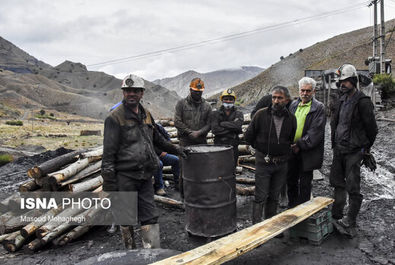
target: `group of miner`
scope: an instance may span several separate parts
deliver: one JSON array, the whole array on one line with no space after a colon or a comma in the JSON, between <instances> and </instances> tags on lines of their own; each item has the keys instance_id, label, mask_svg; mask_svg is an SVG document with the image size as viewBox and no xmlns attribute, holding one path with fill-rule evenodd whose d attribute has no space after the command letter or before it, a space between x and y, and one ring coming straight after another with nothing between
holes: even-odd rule
<instances>
[{"instance_id":1,"label":"group of miner","mask_svg":"<svg viewBox=\"0 0 395 265\"><path fill-rule=\"evenodd\" d=\"M179 145L172 144L166 130L155 122L149 111L140 104L146 87L144 79L130 73L122 82L123 100L106 118L104 128L104 149L102 162L103 190L109 192L132 191L137 193L137 212L144 247L159 248L160 244L159 224L154 201L154 194L165 195L161 169L164 165L172 165L176 187L183 199L183 185L180 171L182 159L188 157L188 146L207 144L206 136L211 129L214 136L214 144L232 146L234 158L233 163L236 168L238 157L238 147L244 119L243 113L236 107L236 93L230 89L225 90L220 97L222 105L216 110L202 97L205 87L203 80L195 77L190 83L189 95L177 103L175 108L174 123L178 133ZM255 224L276 215L281 191L286 191L288 198L288 209L311 200L313 171L321 168L324 156L325 125L327 117L324 104L314 97L316 90L316 80L305 76L299 80L299 97L293 101L287 88L280 85L273 86L269 94L260 99L251 114L251 121L244 135L244 140L255 149L255 195L252 207L252 223ZM335 227L341 229L352 238L356 235L356 223L363 197L361 193L361 164L365 156L369 154L378 132L372 100L359 90L358 72L352 64L344 64L337 70L338 80L337 84L339 97L334 106L330 120L333 155L330 176L330 184L334 189L332 214ZM120 229L125 248L135 248L133 225L121 225ZM343 213L348 198L347 212ZM155 175L155 185L151 180Z\"/></svg>"}]
</instances>

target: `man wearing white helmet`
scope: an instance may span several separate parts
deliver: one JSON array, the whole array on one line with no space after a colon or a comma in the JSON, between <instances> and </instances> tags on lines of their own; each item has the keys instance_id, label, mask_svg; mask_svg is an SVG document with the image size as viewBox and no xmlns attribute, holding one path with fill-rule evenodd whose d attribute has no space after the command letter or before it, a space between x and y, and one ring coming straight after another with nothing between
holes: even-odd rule
<instances>
[{"instance_id":1,"label":"man wearing white helmet","mask_svg":"<svg viewBox=\"0 0 395 265\"><path fill-rule=\"evenodd\" d=\"M331 136L333 152L333 161L330 174L330 182L334 189L334 203L332 209L332 215L335 220L334 224L337 229L351 237L356 236L356 221L361 205L363 198L360 191L360 168L364 155L368 154L375 140L378 131L374 113L374 108L370 98L363 94L358 88L358 75L355 67L350 64L345 64L338 69L337 74L339 78L338 86L342 94L336 107L331 122ZM347 193L349 205L347 214L343 218L343 212L347 197Z\"/></svg>"},{"instance_id":2,"label":"man wearing white helmet","mask_svg":"<svg viewBox=\"0 0 395 265\"><path fill-rule=\"evenodd\" d=\"M103 154L101 173L104 181L103 186L104 191L111 192L119 191L122 192L137 192L138 200L137 204L138 212L138 220L141 224L141 232L144 247L159 248L160 246L158 218L155 207L154 200L154 192L151 179L153 174L159 169L159 159L155 152L154 145L170 153L187 156L182 148L174 146L163 138L157 130L152 115L140 103L144 93L145 87L145 81L140 77L130 74L123 81L121 87L123 91L123 100L121 105L113 110L105 120L104 129ZM133 226L121 226L121 235L126 248L135 248L135 243L133 237ZM119 200L114 213L116 217L122 215L130 209L128 202L119 206Z\"/></svg>"}]
</instances>

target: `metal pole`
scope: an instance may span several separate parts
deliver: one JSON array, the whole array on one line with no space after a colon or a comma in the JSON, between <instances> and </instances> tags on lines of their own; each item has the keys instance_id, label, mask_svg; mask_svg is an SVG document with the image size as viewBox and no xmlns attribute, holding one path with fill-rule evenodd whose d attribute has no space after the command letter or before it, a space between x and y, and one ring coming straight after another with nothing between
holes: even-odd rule
<instances>
[{"instance_id":1,"label":"metal pole","mask_svg":"<svg viewBox=\"0 0 395 265\"><path fill-rule=\"evenodd\" d=\"M374 28L373 45L373 59L374 61L378 54L378 41L377 37L378 35L377 18L377 0L375 0L373 1L374 7Z\"/></svg>"},{"instance_id":2,"label":"metal pole","mask_svg":"<svg viewBox=\"0 0 395 265\"><path fill-rule=\"evenodd\" d=\"M385 73L385 29L384 10L384 0L381 0L381 6L380 4L381 11L381 15L380 13L381 19L381 35L380 42L381 48L380 67L380 72L381 74Z\"/></svg>"}]
</instances>

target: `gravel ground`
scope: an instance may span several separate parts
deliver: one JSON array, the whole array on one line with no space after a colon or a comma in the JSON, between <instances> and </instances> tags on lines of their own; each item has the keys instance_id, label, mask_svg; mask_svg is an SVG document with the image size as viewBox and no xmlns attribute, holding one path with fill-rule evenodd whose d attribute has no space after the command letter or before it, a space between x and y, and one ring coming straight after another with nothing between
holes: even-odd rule
<instances>
[{"instance_id":1,"label":"gravel ground","mask_svg":"<svg viewBox=\"0 0 395 265\"><path fill-rule=\"evenodd\" d=\"M374 174L362 168L362 191L364 195L364 200L358 222L358 237L350 240L334 232L320 246L313 246L303 241L296 241L290 240L288 233L281 239L273 239L256 249L227 263L230 264L271 264L275 265L296 264L304 265L313 264L395 264L395 229L394 225L395 207L395 181L394 177L395 167L395 148L394 131L395 123L379 121L379 134L373 149L379 167ZM94 227L91 231L78 240L58 249L50 245L41 251L33 253L23 249L15 253L7 253L4 249L0 249L0 264L74 264L82 260L107 252L122 250L120 234L110 234L106 231L106 227ZM158 205L162 248L182 251L186 251L206 243L207 239L188 236L184 229L184 211ZM30 157L21 158L10 164L0 167L0 189L1 193L16 191L19 184L27 179L26 170L36 164L69 151L64 148ZM313 196L331 196L332 192L328 179L332 155L329 145L329 132L326 140L325 159L321 172L324 176L324 180L314 181L313 186ZM238 211L237 222L237 228L242 229L251 225L250 216L252 197L244 197L238 196L237 207ZM179 199L179 195L174 191L171 183L167 190L170 197ZM243 175L253 176L252 172L244 172ZM393 115L393 111L380 114L389 115ZM139 240L137 245L141 247Z\"/></svg>"}]
</instances>

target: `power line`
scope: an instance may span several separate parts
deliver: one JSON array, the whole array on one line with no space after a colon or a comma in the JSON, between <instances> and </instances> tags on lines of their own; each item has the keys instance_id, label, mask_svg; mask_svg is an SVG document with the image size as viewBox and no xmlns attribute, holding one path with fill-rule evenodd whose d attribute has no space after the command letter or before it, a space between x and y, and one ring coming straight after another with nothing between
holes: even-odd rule
<instances>
[{"instance_id":1,"label":"power line","mask_svg":"<svg viewBox=\"0 0 395 265\"><path fill-rule=\"evenodd\" d=\"M172 52L172 53L204 46L224 41L247 37L254 34L275 30L276 30L293 25L303 23L317 19L319 19L330 16L336 14L336 15L349 12L366 6L370 1L365 1L360 3L345 7L341 9L334 10L307 17L293 20L273 25L263 27L252 30L227 35L220 37L197 42L178 46L176 47L158 50L154 51L126 57L115 59L93 64L87 65L89 67L96 66L102 66L123 63L135 60L149 57L153 57L161 55L165 53Z\"/></svg>"}]
</instances>

